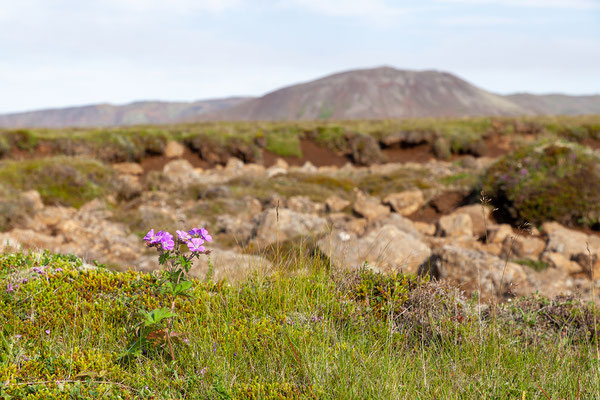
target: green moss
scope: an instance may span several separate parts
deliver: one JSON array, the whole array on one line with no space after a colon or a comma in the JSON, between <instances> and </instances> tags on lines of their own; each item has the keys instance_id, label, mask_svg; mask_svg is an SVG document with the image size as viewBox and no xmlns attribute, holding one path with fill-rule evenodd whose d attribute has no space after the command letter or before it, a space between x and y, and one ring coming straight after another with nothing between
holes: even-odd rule
<instances>
[{"instance_id":1,"label":"green moss","mask_svg":"<svg viewBox=\"0 0 600 400\"><path fill-rule=\"evenodd\" d=\"M59 156L55 157L31 160L17 161L4 161L0 163L0 180L3 184L16 190L27 190L34 189L38 191L46 204L58 204L77 207L97 197L105 194L112 186L113 171L98 161L86 158Z\"/></svg>"},{"instance_id":2,"label":"green moss","mask_svg":"<svg viewBox=\"0 0 600 400\"><path fill-rule=\"evenodd\" d=\"M443 185L450 186L473 187L478 183L480 178L476 175L472 173L466 172L461 172L451 175L445 176L440 179L440 181Z\"/></svg>"},{"instance_id":3,"label":"green moss","mask_svg":"<svg viewBox=\"0 0 600 400\"><path fill-rule=\"evenodd\" d=\"M266 145L265 149L273 153L283 157L302 157L302 153L300 145L300 141L297 132L293 130L283 130L279 131L275 131L266 135Z\"/></svg>"},{"instance_id":4,"label":"green moss","mask_svg":"<svg viewBox=\"0 0 600 400\"><path fill-rule=\"evenodd\" d=\"M511 261L521 265L526 266L537 271L542 271L548 268L549 268L549 264L543 261L538 260L524 259L516 259Z\"/></svg>"},{"instance_id":5,"label":"green moss","mask_svg":"<svg viewBox=\"0 0 600 400\"><path fill-rule=\"evenodd\" d=\"M357 188L370 194L383 197L387 194L401 192L407 190L416 188L423 189L427 189L434 186L436 182L430 181L430 176L428 172L424 170L415 170L401 167L391 173L383 175L366 175L355 179Z\"/></svg>"},{"instance_id":6,"label":"green moss","mask_svg":"<svg viewBox=\"0 0 600 400\"><path fill-rule=\"evenodd\" d=\"M241 198L247 195L263 200L267 200L275 193L287 198L294 196L308 196L311 200L322 202L331 195L335 194L345 198L354 186L353 181L348 179L328 177L323 175L301 174L287 174L268 179L253 179L246 177L234 179L228 183L232 193L237 198Z\"/></svg>"}]
</instances>

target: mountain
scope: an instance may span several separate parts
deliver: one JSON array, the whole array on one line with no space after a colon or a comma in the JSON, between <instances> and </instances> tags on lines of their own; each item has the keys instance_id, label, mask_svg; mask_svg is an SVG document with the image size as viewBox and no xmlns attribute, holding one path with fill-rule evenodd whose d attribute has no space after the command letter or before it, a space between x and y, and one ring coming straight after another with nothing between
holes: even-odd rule
<instances>
[{"instance_id":1,"label":"mountain","mask_svg":"<svg viewBox=\"0 0 600 400\"><path fill-rule=\"evenodd\" d=\"M505 96L507 99L525 109L529 110L535 114L557 115L564 114L570 115L583 114L596 114L600 113L600 95L576 96L571 96L560 94L535 95L523 93L516 94Z\"/></svg>"},{"instance_id":2,"label":"mountain","mask_svg":"<svg viewBox=\"0 0 600 400\"><path fill-rule=\"evenodd\" d=\"M281 120L348 119L364 119L423 117L438 117L492 115L512 115L524 113L521 107L502 96L484 91L449 73L434 71L415 71L399 70L388 67L350 71L332 75L310 82L286 87L218 112L201 115L201 119L246 120Z\"/></svg>"},{"instance_id":3,"label":"mountain","mask_svg":"<svg viewBox=\"0 0 600 400\"><path fill-rule=\"evenodd\" d=\"M399 70L388 66L337 73L309 82L294 85L270 92L258 98L239 97L191 102L173 102L147 101L118 106L105 104L0 115L0 127L12 128L27 127L105 126L142 124L153 124L217 120L308 120L331 119L367 119L429 117L495 116L510 115L600 114L600 96L569 96L560 94L536 95L521 93L505 96L483 90L452 74L433 70L423 71Z\"/></svg>"},{"instance_id":4,"label":"mountain","mask_svg":"<svg viewBox=\"0 0 600 400\"><path fill-rule=\"evenodd\" d=\"M18 128L27 127L57 127L80 126L109 126L143 124L159 124L176 122L196 117L200 114L224 109L245 101L249 98L241 97L233 97L229 98L205 100L192 102L141 101L119 106L107 104L102 104L44 110L0 115L0 127Z\"/></svg>"}]
</instances>

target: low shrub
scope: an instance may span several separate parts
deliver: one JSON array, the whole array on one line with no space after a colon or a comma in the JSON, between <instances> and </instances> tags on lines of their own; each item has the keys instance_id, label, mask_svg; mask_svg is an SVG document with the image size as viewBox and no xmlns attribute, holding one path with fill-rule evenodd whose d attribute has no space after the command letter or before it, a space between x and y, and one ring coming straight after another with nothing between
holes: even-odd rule
<instances>
[{"instance_id":1,"label":"low shrub","mask_svg":"<svg viewBox=\"0 0 600 400\"><path fill-rule=\"evenodd\" d=\"M484 179L484 191L491 196L494 204L517 222L526 221L537 224L551 219L566 225L598 228L600 211L600 157L587 147L568 142L551 142L537 143L518 150L495 163L488 171Z\"/></svg>"}]
</instances>

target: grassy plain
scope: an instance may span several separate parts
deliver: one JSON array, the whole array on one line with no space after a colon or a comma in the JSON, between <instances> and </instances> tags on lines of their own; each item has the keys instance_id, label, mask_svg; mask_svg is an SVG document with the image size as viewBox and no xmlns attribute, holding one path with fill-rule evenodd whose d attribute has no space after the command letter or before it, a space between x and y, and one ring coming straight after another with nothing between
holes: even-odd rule
<instances>
[{"instance_id":1,"label":"grassy plain","mask_svg":"<svg viewBox=\"0 0 600 400\"><path fill-rule=\"evenodd\" d=\"M595 399L600 398L600 370L592 306L567 298L552 300L536 297L516 300L497 307L478 309L476 299L463 299L457 289L408 276L383 276L365 270L351 273L331 270L325 261L288 252L282 259L287 267L260 274L232 287L223 282L197 281L190 298L177 303L176 329L186 339L175 347L175 361L160 346L130 360L118 359L133 338L133 327L139 320L138 309L151 309L166 302L165 296L153 288L157 275L84 268L77 257L34 253L0 255L0 320L0 399L178 399L189 398L234 399L368 398Z\"/></svg>"}]
</instances>

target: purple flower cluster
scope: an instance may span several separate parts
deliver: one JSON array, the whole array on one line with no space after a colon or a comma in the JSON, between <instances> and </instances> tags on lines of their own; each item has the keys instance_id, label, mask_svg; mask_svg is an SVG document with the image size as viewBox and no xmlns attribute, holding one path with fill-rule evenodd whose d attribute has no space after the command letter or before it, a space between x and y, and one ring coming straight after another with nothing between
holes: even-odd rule
<instances>
[{"instance_id":1,"label":"purple flower cluster","mask_svg":"<svg viewBox=\"0 0 600 400\"><path fill-rule=\"evenodd\" d=\"M212 241L211 235L209 235L207 230L203 228L196 228L186 231L177 230L177 240L169 232L161 231L156 232L152 228L143 239L150 246L159 246L168 251L173 250L177 241L178 244L186 244L191 252L205 252L204 242L208 242Z\"/></svg>"}]
</instances>

